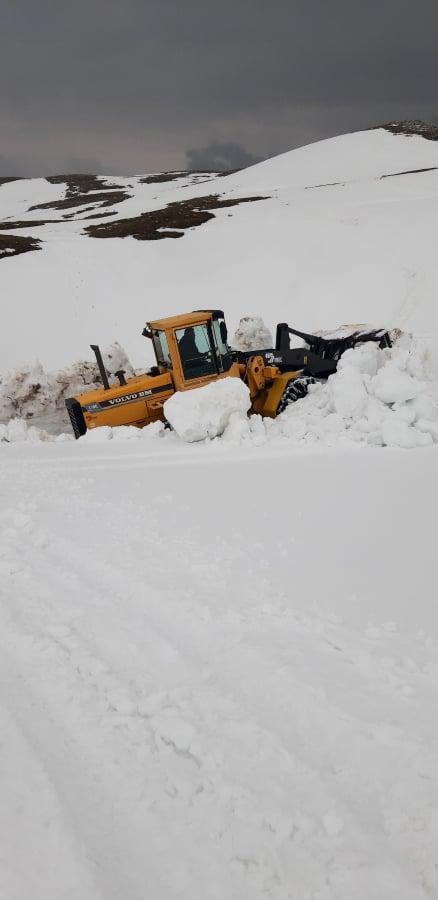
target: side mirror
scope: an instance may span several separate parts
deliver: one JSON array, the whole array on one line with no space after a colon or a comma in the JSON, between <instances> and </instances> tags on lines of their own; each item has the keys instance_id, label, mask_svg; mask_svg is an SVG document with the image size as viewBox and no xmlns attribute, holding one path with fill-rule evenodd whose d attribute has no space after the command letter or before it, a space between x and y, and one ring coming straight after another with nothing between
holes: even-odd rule
<instances>
[{"instance_id":1,"label":"side mirror","mask_svg":"<svg viewBox=\"0 0 438 900\"><path fill-rule=\"evenodd\" d=\"M227 338L228 336L226 323L223 319L220 323L220 329L221 339L226 346L227 342Z\"/></svg>"}]
</instances>

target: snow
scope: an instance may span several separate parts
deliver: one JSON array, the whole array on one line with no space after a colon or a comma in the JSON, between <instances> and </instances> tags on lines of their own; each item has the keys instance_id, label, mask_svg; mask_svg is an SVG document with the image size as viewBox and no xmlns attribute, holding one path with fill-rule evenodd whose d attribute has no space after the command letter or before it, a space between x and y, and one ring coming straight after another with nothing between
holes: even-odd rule
<instances>
[{"instance_id":1,"label":"snow","mask_svg":"<svg viewBox=\"0 0 438 900\"><path fill-rule=\"evenodd\" d=\"M165 426L161 421L157 421L142 429L132 426L122 426L116 427L104 426L87 431L80 439L81 445L84 443L93 444L105 442L109 440L125 441L142 440L142 441L164 436L165 432Z\"/></svg>"},{"instance_id":2,"label":"snow","mask_svg":"<svg viewBox=\"0 0 438 900\"><path fill-rule=\"evenodd\" d=\"M43 426L58 432L69 425L65 407L65 399L93 388L102 387L96 363L82 360L55 372L47 372L39 361L18 368L10 371L0 378L0 422L6 422L11 418L21 418L36 421ZM123 348L117 342L101 350L103 362L108 374L113 374L120 369L126 371L126 377L132 376L134 371Z\"/></svg>"},{"instance_id":3,"label":"snow","mask_svg":"<svg viewBox=\"0 0 438 900\"><path fill-rule=\"evenodd\" d=\"M315 900L316 896L336 900L425 900L437 893L438 726L436 721L438 624L435 596L436 448L378 452L246 445L236 449L220 440L186 445L170 434L147 441L0 444L0 678L1 754L0 862L2 894L8 900L52 900L76 896L89 900L139 900L143 897L232 900Z\"/></svg>"},{"instance_id":4,"label":"snow","mask_svg":"<svg viewBox=\"0 0 438 900\"><path fill-rule=\"evenodd\" d=\"M244 351L273 348L274 344L273 337L266 325L261 317L256 317L246 316L241 319L238 326L231 343L233 348L237 350Z\"/></svg>"},{"instance_id":5,"label":"snow","mask_svg":"<svg viewBox=\"0 0 438 900\"><path fill-rule=\"evenodd\" d=\"M175 392L164 404L164 415L179 437L188 442L199 441L209 438L214 438L222 434L226 428L233 414L237 414L245 417L251 406L250 393L246 384L238 378L224 378L202 387L184 392Z\"/></svg>"},{"instance_id":6,"label":"snow","mask_svg":"<svg viewBox=\"0 0 438 900\"><path fill-rule=\"evenodd\" d=\"M135 374L131 363L124 349L118 342L114 342L113 344L106 348L101 349L102 359L107 373L113 375L118 371L124 371L127 378L131 377Z\"/></svg>"},{"instance_id":7,"label":"snow","mask_svg":"<svg viewBox=\"0 0 438 900\"><path fill-rule=\"evenodd\" d=\"M62 433L55 435L27 423L26 420L19 418L13 418L6 424L0 424L0 442L10 443L25 442L39 443L50 441L56 441L60 442L74 440L73 434Z\"/></svg>"},{"instance_id":8,"label":"snow","mask_svg":"<svg viewBox=\"0 0 438 900\"><path fill-rule=\"evenodd\" d=\"M274 421L241 422L240 431L225 429L224 439L278 442L282 440L295 444L318 443L327 446L338 444L361 444L375 446L411 448L428 446L437 440L438 404L438 382L430 370L430 362L426 349L406 335L399 338L392 348L382 350L374 343L369 342L345 353L338 365L338 371L325 382L310 385L307 397L292 404ZM411 374L413 370L422 380Z\"/></svg>"},{"instance_id":9,"label":"snow","mask_svg":"<svg viewBox=\"0 0 438 900\"><path fill-rule=\"evenodd\" d=\"M226 444L283 444L296 445L318 443L322 445L347 444L408 448L428 446L438 441L438 381L430 371L430 361L426 349L407 335L399 337L392 348L381 350L376 343L368 342L346 352L339 363L337 372L326 381L310 385L307 397L291 404L274 420L254 416L248 419L247 414L250 405L248 388L237 379L225 379L202 388L175 395L166 402L164 410L168 420L181 439L189 442L221 437ZM109 429L109 432L124 434L129 429Z\"/></svg>"}]
</instances>

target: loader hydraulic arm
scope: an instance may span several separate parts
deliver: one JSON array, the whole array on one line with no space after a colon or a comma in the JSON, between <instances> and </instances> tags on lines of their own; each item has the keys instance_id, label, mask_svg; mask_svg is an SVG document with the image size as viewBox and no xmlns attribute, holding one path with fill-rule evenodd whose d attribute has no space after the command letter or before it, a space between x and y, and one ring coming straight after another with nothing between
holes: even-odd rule
<instances>
[{"instance_id":1,"label":"loader hydraulic arm","mask_svg":"<svg viewBox=\"0 0 438 900\"><path fill-rule=\"evenodd\" d=\"M249 358L243 371L243 376L250 390L250 396L252 400L258 396L269 386L280 373L279 367L267 363L262 355L254 355Z\"/></svg>"}]
</instances>

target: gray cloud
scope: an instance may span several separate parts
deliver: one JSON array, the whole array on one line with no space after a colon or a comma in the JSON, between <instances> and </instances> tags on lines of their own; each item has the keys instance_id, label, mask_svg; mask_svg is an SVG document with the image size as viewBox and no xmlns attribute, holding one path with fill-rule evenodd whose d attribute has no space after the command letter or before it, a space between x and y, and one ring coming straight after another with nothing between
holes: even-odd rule
<instances>
[{"instance_id":1,"label":"gray cloud","mask_svg":"<svg viewBox=\"0 0 438 900\"><path fill-rule=\"evenodd\" d=\"M236 143L230 142L211 141L207 146L200 148L193 148L186 151L187 166L190 170L201 171L205 170L219 172L248 167L260 161L261 157L257 157L248 152L245 148Z\"/></svg>"},{"instance_id":2,"label":"gray cloud","mask_svg":"<svg viewBox=\"0 0 438 900\"><path fill-rule=\"evenodd\" d=\"M0 153L0 177L5 176L17 177L21 177L24 173L19 161L16 157L9 157Z\"/></svg>"},{"instance_id":3,"label":"gray cloud","mask_svg":"<svg viewBox=\"0 0 438 900\"><path fill-rule=\"evenodd\" d=\"M34 177L41 177L45 175L94 173L108 174L102 162L95 157L72 154L65 150L48 147L45 153L43 147L37 154L33 153L31 160L24 150L12 155L0 154L0 176L8 176L25 177L30 175Z\"/></svg>"},{"instance_id":4,"label":"gray cloud","mask_svg":"<svg viewBox=\"0 0 438 900\"><path fill-rule=\"evenodd\" d=\"M0 7L0 153L10 167L32 174L70 169L75 159L93 162L104 172L120 173L184 167L186 149L234 144L246 149L251 158L265 157L315 139L397 118L433 118L436 109L438 5L435 0L367 0L270 0L172 0L77 0L69 4L53 0L2 0Z\"/></svg>"}]
</instances>

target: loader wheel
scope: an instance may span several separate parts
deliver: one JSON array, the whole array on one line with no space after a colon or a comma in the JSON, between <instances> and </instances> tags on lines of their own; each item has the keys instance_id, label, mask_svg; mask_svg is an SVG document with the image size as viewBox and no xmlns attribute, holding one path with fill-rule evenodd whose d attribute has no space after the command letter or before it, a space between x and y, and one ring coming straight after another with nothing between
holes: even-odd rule
<instances>
[{"instance_id":1,"label":"loader wheel","mask_svg":"<svg viewBox=\"0 0 438 900\"><path fill-rule=\"evenodd\" d=\"M289 404L293 403L305 397L308 392L308 385L315 383L315 379L309 376L307 377L301 377L289 382L283 393L277 408L277 415L283 412Z\"/></svg>"}]
</instances>

